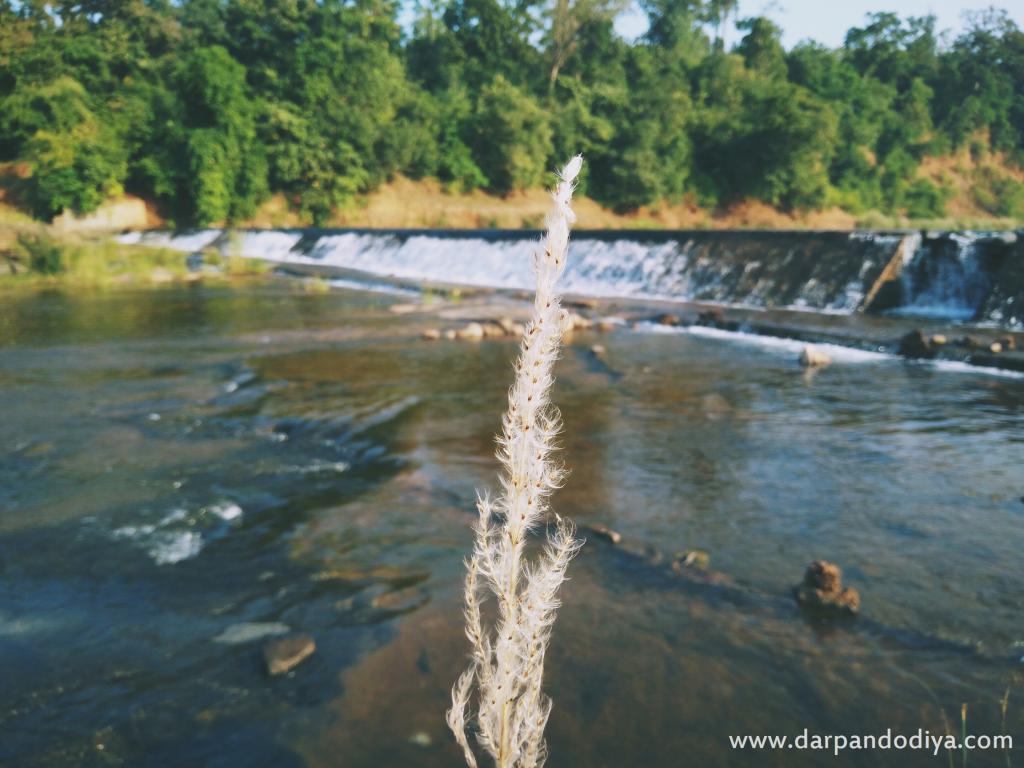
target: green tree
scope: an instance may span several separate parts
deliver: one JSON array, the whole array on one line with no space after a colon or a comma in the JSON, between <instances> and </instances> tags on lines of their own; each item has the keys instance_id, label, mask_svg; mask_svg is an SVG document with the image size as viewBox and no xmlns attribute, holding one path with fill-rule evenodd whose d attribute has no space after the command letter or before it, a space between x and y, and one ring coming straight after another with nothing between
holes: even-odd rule
<instances>
[{"instance_id":1,"label":"green tree","mask_svg":"<svg viewBox=\"0 0 1024 768\"><path fill-rule=\"evenodd\" d=\"M474 116L473 149L478 165L488 181L491 190L503 194L514 190L540 186L547 180L547 162L552 150L552 134L549 115L535 99L499 74L481 91Z\"/></svg>"},{"instance_id":2,"label":"green tree","mask_svg":"<svg viewBox=\"0 0 1024 768\"><path fill-rule=\"evenodd\" d=\"M8 119L21 125L24 133L32 133L24 143L23 157L30 164L32 173L27 188L28 200L36 216L48 219L66 209L85 214L96 209L106 197L120 192L126 172L126 156L117 136L91 111L85 89L77 81L63 76L45 86L17 91L8 101Z\"/></svg>"},{"instance_id":3,"label":"green tree","mask_svg":"<svg viewBox=\"0 0 1024 768\"><path fill-rule=\"evenodd\" d=\"M183 122L186 130L185 151L187 194L192 206L191 219L199 225L248 216L267 191L265 149L255 141L257 109L247 89L244 68L221 46L212 46L194 51L181 62L177 78L183 106Z\"/></svg>"}]
</instances>

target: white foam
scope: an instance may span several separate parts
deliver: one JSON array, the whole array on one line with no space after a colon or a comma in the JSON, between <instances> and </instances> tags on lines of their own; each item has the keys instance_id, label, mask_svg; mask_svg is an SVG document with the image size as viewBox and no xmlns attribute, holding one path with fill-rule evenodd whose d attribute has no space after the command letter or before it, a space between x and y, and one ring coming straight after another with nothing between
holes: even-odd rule
<instances>
[{"instance_id":1,"label":"white foam","mask_svg":"<svg viewBox=\"0 0 1024 768\"><path fill-rule=\"evenodd\" d=\"M413 289L378 282L368 281L361 281L339 278L333 278L328 281L329 286L343 289L356 290L405 296L420 296L420 291Z\"/></svg>"},{"instance_id":2,"label":"white foam","mask_svg":"<svg viewBox=\"0 0 1024 768\"><path fill-rule=\"evenodd\" d=\"M189 253L199 251L208 246L221 235L222 231L217 229L209 229L188 232L176 233L159 231L145 232L131 232L120 235L117 241L126 244L137 244L162 247Z\"/></svg>"},{"instance_id":3,"label":"white foam","mask_svg":"<svg viewBox=\"0 0 1024 768\"><path fill-rule=\"evenodd\" d=\"M176 508L165 515L155 524L127 525L115 529L112 534L115 539L125 539L142 545L157 565L173 564L198 556L205 543L204 533L214 537L224 534L225 523L234 524L242 518L244 511L238 504L230 501L223 501L199 509L198 514L193 514L183 508ZM218 521L211 523L211 517Z\"/></svg>"},{"instance_id":4,"label":"white foam","mask_svg":"<svg viewBox=\"0 0 1024 768\"><path fill-rule=\"evenodd\" d=\"M157 565L174 564L197 556L201 550L203 545L202 537L198 532L192 531L174 532L165 531L157 533L147 551Z\"/></svg>"},{"instance_id":5,"label":"white foam","mask_svg":"<svg viewBox=\"0 0 1024 768\"><path fill-rule=\"evenodd\" d=\"M302 237L297 232L246 231L233 235L219 246L224 253L282 263L331 266L390 278L522 290L533 289L532 257L540 242L532 238L488 239L479 236L441 237L427 234L404 237L386 233L350 232L321 236L307 253L296 248ZM561 282L565 293L593 296L727 303L737 306L762 307L774 285L766 280L744 297L731 296L729 276L735 266L704 254L693 239L644 244L627 238L607 240L581 236L573 240L572 257ZM822 306L828 290L811 279L793 308L842 314L850 311L860 302L862 287L854 281L827 306ZM138 242L191 251L199 250L217 238L218 230L171 236L166 233L146 233ZM367 281L338 279L329 282L338 287L406 294L407 289Z\"/></svg>"},{"instance_id":6,"label":"white foam","mask_svg":"<svg viewBox=\"0 0 1024 768\"><path fill-rule=\"evenodd\" d=\"M731 331L703 326L682 326L676 327L651 324L655 328L663 328L670 332L675 332L712 339L718 339L757 346L762 348L778 350L797 355L807 346L812 346L828 355L834 362L849 363L865 363L893 359L892 355L880 352L865 350L828 343L811 343L794 339L776 337L737 331Z\"/></svg>"},{"instance_id":7,"label":"white foam","mask_svg":"<svg viewBox=\"0 0 1024 768\"><path fill-rule=\"evenodd\" d=\"M226 255L237 255L277 262L294 261L299 254L292 251L301 239L301 235L293 232L285 232L273 230L260 230L258 231L244 231L231 234L220 250Z\"/></svg>"},{"instance_id":8,"label":"white foam","mask_svg":"<svg viewBox=\"0 0 1024 768\"><path fill-rule=\"evenodd\" d=\"M289 626L280 622L244 622L230 625L212 640L217 643L233 645L246 643L272 636L287 634L290 630Z\"/></svg>"},{"instance_id":9,"label":"white foam","mask_svg":"<svg viewBox=\"0 0 1024 768\"><path fill-rule=\"evenodd\" d=\"M643 332L694 336L756 346L763 349L784 352L788 355L797 355L807 346L812 346L828 355L834 362L851 364L874 363L904 360L899 356L884 352L865 350L828 343L815 343L738 331L732 331L702 326L670 326L653 323L640 323L635 327ZM979 374L1012 378L1024 378L1024 373L1005 369L973 365L960 361L938 360L914 360L913 362L947 372Z\"/></svg>"},{"instance_id":10,"label":"white foam","mask_svg":"<svg viewBox=\"0 0 1024 768\"><path fill-rule=\"evenodd\" d=\"M301 474L340 473L346 472L350 467L349 463L342 461L333 462L316 460L307 465L289 467L289 470Z\"/></svg>"},{"instance_id":11,"label":"white foam","mask_svg":"<svg viewBox=\"0 0 1024 768\"><path fill-rule=\"evenodd\" d=\"M114 538L137 539L153 534L157 528L152 525L142 525L140 526L125 526L118 528L113 531Z\"/></svg>"},{"instance_id":12,"label":"white foam","mask_svg":"<svg viewBox=\"0 0 1024 768\"><path fill-rule=\"evenodd\" d=\"M228 522L240 519L243 514L243 510L238 504L231 502L224 502L214 505L208 508L211 513L223 520Z\"/></svg>"},{"instance_id":13,"label":"white foam","mask_svg":"<svg viewBox=\"0 0 1024 768\"><path fill-rule=\"evenodd\" d=\"M985 366L979 366L960 361L940 360L924 361L933 367L948 372L983 374L1011 378L1024 378L1024 373L1007 369Z\"/></svg>"},{"instance_id":14,"label":"white foam","mask_svg":"<svg viewBox=\"0 0 1024 768\"><path fill-rule=\"evenodd\" d=\"M179 522L186 521L188 514L186 510L179 508L174 510L173 510L160 520L158 524L160 528Z\"/></svg>"}]
</instances>

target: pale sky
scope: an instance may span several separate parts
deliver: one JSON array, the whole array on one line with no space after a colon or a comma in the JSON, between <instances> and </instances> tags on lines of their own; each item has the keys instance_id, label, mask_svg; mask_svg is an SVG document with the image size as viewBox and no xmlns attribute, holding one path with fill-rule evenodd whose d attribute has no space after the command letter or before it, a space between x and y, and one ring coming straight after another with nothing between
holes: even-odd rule
<instances>
[{"instance_id":1,"label":"pale sky","mask_svg":"<svg viewBox=\"0 0 1024 768\"><path fill-rule=\"evenodd\" d=\"M1018 25L1024 28L1024 0L917 0L739 0L739 18L762 15L770 18L783 29L783 42L787 50L803 39L810 38L831 47L837 47L842 44L846 32L850 27L863 25L867 13L881 11L897 12L901 17L934 14L938 20L938 30L950 29L957 33L963 28L962 14L966 11L984 10L992 6L1005 10ZM641 34L646 28L645 16L638 10L630 10L617 21L616 26L620 33L631 38ZM733 28L726 31L726 44L731 47L739 38L739 33Z\"/></svg>"}]
</instances>

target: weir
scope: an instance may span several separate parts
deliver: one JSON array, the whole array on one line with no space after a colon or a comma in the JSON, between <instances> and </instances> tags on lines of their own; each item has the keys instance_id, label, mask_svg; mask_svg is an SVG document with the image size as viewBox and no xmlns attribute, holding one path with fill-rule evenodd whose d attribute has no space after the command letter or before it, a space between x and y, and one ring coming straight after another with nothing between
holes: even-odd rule
<instances>
[{"instance_id":1,"label":"weir","mask_svg":"<svg viewBox=\"0 0 1024 768\"><path fill-rule=\"evenodd\" d=\"M1019 233L877 231L579 231L574 234L572 256L565 278L565 293L584 296L704 302L751 308L781 308L840 314L867 312L978 323L1009 328L1024 327L1024 244ZM539 232L527 230L377 230L351 229L225 230L212 229L203 231L127 233L120 240L165 246L191 253L214 247L221 253L288 263L328 266L387 278L525 290L531 286L530 260Z\"/></svg>"}]
</instances>

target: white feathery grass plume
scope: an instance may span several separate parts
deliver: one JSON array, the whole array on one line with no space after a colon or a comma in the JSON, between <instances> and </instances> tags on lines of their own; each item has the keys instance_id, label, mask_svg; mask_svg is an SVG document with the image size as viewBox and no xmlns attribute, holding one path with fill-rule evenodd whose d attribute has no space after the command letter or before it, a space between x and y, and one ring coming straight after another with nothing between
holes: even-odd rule
<instances>
[{"instance_id":1,"label":"white feathery grass plume","mask_svg":"<svg viewBox=\"0 0 1024 768\"><path fill-rule=\"evenodd\" d=\"M454 685L447 721L470 767L478 765L469 740L470 700L475 685L479 697L474 727L479 746L494 759L497 768L540 768L547 757L543 734L552 702L541 690L544 657L558 605L557 590L566 577L567 565L581 545L571 524L556 515L544 551L535 562L527 562L524 554L528 534L549 517L548 495L560 485L564 472L550 459L562 420L550 397L553 365L559 353L566 318L555 287L565 268L570 228L576 218L570 206L575 181L583 162L578 154L563 168L552 196L554 205L548 217L546 236L533 256L537 285L532 318L526 328L498 444L500 493L494 498L479 496L474 552L466 562L465 603L466 632L472 648L470 665ZM496 606L494 625L484 625L481 605L493 596Z\"/></svg>"}]
</instances>

